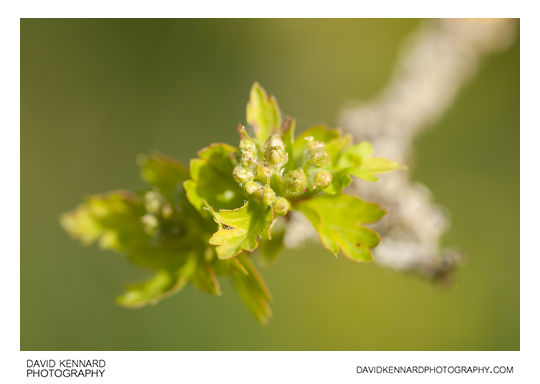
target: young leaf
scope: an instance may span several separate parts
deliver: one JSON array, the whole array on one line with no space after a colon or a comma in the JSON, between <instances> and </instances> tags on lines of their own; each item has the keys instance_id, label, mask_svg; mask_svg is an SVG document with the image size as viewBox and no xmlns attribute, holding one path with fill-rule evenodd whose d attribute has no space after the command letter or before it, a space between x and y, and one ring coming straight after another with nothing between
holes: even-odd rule
<instances>
[{"instance_id":1,"label":"young leaf","mask_svg":"<svg viewBox=\"0 0 540 384\"><path fill-rule=\"evenodd\" d=\"M342 192L346 187L352 183L352 178L350 175L348 170L341 170L334 173L332 181L329 186L324 189L325 192L330 195L336 195Z\"/></svg>"},{"instance_id":2,"label":"young leaf","mask_svg":"<svg viewBox=\"0 0 540 384\"><path fill-rule=\"evenodd\" d=\"M196 269L196 259L192 257L186 260L183 266L174 270L159 270L153 277L146 281L128 286L126 292L116 299L117 303L123 306L133 308L138 308L150 304L154 304L175 293L182 289L189 281Z\"/></svg>"},{"instance_id":3,"label":"young leaf","mask_svg":"<svg viewBox=\"0 0 540 384\"><path fill-rule=\"evenodd\" d=\"M368 142L364 141L345 149L339 159L337 167L340 169L346 170L347 172L364 180L373 182L378 180L376 174L388 172L398 168L398 163L382 158L372 158L373 146Z\"/></svg>"},{"instance_id":4,"label":"young leaf","mask_svg":"<svg viewBox=\"0 0 540 384\"><path fill-rule=\"evenodd\" d=\"M340 195L321 195L296 203L294 208L303 212L318 232L324 246L336 257L341 249L346 256L354 261L367 261L372 259L370 248L375 247L379 242L379 235L372 230L361 225L371 223L380 219L386 213L377 204L365 202L355 197L342 194Z\"/></svg>"},{"instance_id":5,"label":"young leaf","mask_svg":"<svg viewBox=\"0 0 540 384\"><path fill-rule=\"evenodd\" d=\"M138 308L150 304L155 304L165 298L181 290L188 283L188 278L181 276L176 276L166 271L161 271L156 273L153 277L146 281L128 286L125 293L116 298L116 302L120 305L131 308Z\"/></svg>"},{"instance_id":6,"label":"young leaf","mask_svg":"<svg viewBox=\"0 0 540 384\"><path fill-rule=\"evenodd\" d=\"M220 287L214 270L204 259L199 259L196 271L192 277L192 281L194 285L198 290L215 295L221 295Z\"/></svg>"},{"instance_id":7,"label":"young leaf","mask_svg":"<svg viewBox=\"0 0 540 384\"><path fill-rule=\"evenodd\" d=\"M199 159L191 159L190 168L191 179L184 182L184 186L188 199L193 206L202 213L205 201L214 209L233 209L242 205L244 201L244 194L232 176L236 151L235 147L225 144L214 144L199 151Z\"/></svg>"},{"instance_id":8,"label":"young leaf","mask_svg":"<svg viewBox=\"0 0 540 384\"><path fill-rule=\"evenodd\" d=\"M295 160L293 156L294 151L293 151L295 140L294 136L296 127L296 120L289 117L287 117L283 124L283 134L282 136L285 147L285 151L289 154L290 159L285 165L285 170L287 171L293 169L294 163L295 165Z\"/></svg>"},{"instance_id":9,"label":"young leaf","mask_svg":"<svg viewBox=\"0 0 540 384\"><path fill-rule=\"evenodd\" d=\"M189 178L189 172L185 166L174 159L162 154L158 152L153 152L152 154L138 156L137 160L141 168L141 177L148 183L155 186L170 199L171 199L181 183Z\"/></svg>"},{"instance_id":10,"label":"young leaf","mask_svg":"<svg viewBox=\"0 0 540 384\"><path fill-rule=\"evenodd\" d=\"M128 191L116 191L101 195L95 195L88 198L74 210L61 216L60 222L64 229L74 237L79 239L85 244L89 244L97 240L102 248L120 251L125 251L144 243L148 240L148 236L145 232L140 219L145 213L141 200L134 194Z\"/></svg>"},{"instance_id":11,"label":"young leaf","mask_svg":"<svg viewBox=\"0 0 540 384\"><path fill-rule=\"evenodd\" d=\"M266 239L270 238L270 227L273 221L273 214L272 209L253 202L246 202L242 207L232 210L221 210L217 212L210 207L207 208L212 214L216 223L218 223L219 227L218 231L213 234L209 241L210 244L217 246L216 251L219 258L224 259L236 256L243 251L253 251L257 248L259 236Z\"/></svg>"},{"instance_id":12,"label":"young leaf","mask_svg":"<svg viewBox=\"0 0 540 384\"><path fill-rule=\"evenodd\" d=\"M272 299L269 291L260 275L246 254L242 254L237 257L246 273L239 272L232 275L232 280L234 287L245 304L256 317L259 322L265 325L271 317L272 313L269 303Z\"/></svg>"},{"instance_id":13,"label":"young leaf","mask_svg":"<svg viewBox=\"0 0 540 384\"><path fill-rule=\"evenodd\" d=\"M278 132L281 125L281 113L275 97L268 97L266 92L258 83L254 83L250 92L250 98L246 110L246 118L248 123L253 127L258 144L262 146L268 137Z\"/></svg>"}]
</instances>

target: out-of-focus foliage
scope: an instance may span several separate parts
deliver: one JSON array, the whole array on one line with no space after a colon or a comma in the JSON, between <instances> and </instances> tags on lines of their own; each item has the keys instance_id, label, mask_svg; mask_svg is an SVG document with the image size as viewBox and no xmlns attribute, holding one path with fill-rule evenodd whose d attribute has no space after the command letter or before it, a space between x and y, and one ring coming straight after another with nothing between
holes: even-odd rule
<instances>
[{"instance_id":1,"label":"out-of-focus foliage","mask_svg":"<svg viewBox=\"0 0 540 384\"><path fill-rule=\"evenodd\" d=\"M276 99L255 83L251 89L246 118L255 134L255 141L242 126L239 130L241 140L238 148L225 144L213 144L199 151L198 158L191 160L189 171L177 161L158 153L140 157L141 175L149 187L135 194L129 191L119 191L90 197L73 211L62 215L61 224L70 234L86 244L98 241L101 247L121 252L133 263L155 271L155 275L143 282L131 285L116 301L125 307L139 307L157 302L180 290L190 282L199 290L216 295L221 294L217 275L228 276L246 305L261 323L266 323L271 315L270 293L248 256L263 242L263 256L269 265L281 248L285 230L282 226L273 239L270 230L279 216L286 216L291 209L298 209L306 215L320 234L323 245L337 257L340 250L353 261L371 260L371 250L380 240L375 232L359 225L377 221L385 212L375 204L367 203L355 197L339 194L352 180L351 174L370 181L376 181L375 173L389 172L397 167L397 163L371 157L372 147L365 141L353 147L350 137L320 126L308 130L294 141L294 120L287 118L282 127L281 114Z\"/></svg>"}]
</instances>

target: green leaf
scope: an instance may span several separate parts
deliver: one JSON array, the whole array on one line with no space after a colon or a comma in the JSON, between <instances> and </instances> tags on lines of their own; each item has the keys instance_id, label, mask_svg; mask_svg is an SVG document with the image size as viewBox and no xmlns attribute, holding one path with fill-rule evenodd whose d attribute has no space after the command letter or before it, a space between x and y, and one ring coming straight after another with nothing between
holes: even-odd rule
<instances>
[{"instance_id":1,"label":"green leaf","mask_svg":"<svg viewBox=\"0 0 540 384\"><path fill-rule=\"evenodd\" d=\"M338 163L341 158L342 154L346 148L350 147L353 138L349 135L344 135L346 136L342 136L329 140L326 144L326 150L327 150L331 160L330 168L337 167L339 168Z\"/></svg>"},{"instance_id":2,"label":"green leaf","mask_svg":"<svg viewBox=\"0 0 540 384\"><path fill-rule=\"evenodd\" d=\"M61 216L60 222L64 229L74 237L79 239L85 244L89 244L97 240L102 248L124 251L145 243L148 239L140 219L145 213L141 200L134 194L128 191L116 191L101 195L95 195L88 198L74 210Z\"/></svg>"},{"instance_id":3,"label":"green leaf","mask_svg":"<svg viewBox=\"0 0 540 384\"><path fill-rule=\"evenodd\" d=\"M232 282L237 292L250 311L254 314L259 322L265 325L272 316L272 312L269 304L272 299L269 291L260 275L246 254L240 254L237 258L243 267L246 273L239 272L232 275Z\"/></svg>"},{"instance_id":4,"label":"green leaf","mask_svg":"<svg viewBox=\"0 0 540 384\"><path fill-rule=\"evenodd\" d=\"M170 199L172 199L180 184L189 178L189 170L182 164L174 159L162 154L158 152L154 152L149 155L140 155L137 160L141 168L141 177L148 183L157 187L164 195Z\"/></svg>"},{"instance_id":5,"label":"green leaf","mask_svg":"<svg viewBox=\"0 0 540 384\"><path fill-rule=\"evenodd\" d=\"M128 286L125 293L116 298L117 303L123 306L131 308L138 308L150 304L155 304L160 301L179 291L188 283L190 278L194 271L194 263L189 263L178 270L173 272L165 270L158 271L153 277L146 281Z\"/></svg>"},{"instance_id":6,"label":"green leaf","mask_svg":"<svg viewBox=\"0 0 540 384\"><path fill-rule=\"evenodd\" d=\"M353 175L367 181L373 182L378 180L376 174L388 172L398 168L398 163L396 162L381 158L372 158L373 146L368 142L364 141L345 149L338 161L337 167L346 170Z\"/></svg>"},{"instance_id":7,"label":"green leaf","mask_svg":"<svg viewBox=\"0 0 540 384\"><path fill-rule=\"evenodd\" d=\"M274 97L268 97L266 92L258 83L254 83L250 91L250 99L247 105L246 112L246 118L248 123L253 127L258 144L262 147L266 139L270 136L278 132L281 125L281 113L277 102Z\"/></svg>"},{"instance_id":8,"label":"green leaf","mask_svg":"<svg viewBox=\"0 0 540 384\"><path fill-rule=\"evenodd\" d=\"M126 292L117 298L116 302L120 305L131 308L138 308L150 304L155 304L161 300L177 292L183 288L189 280L184 277L178 279L166 271L160 271L154 275L151 279L141 283L133 284L127 287Z\"/></svg>"},{"instance_id":9,"label":"green leaf","mask_svg":"<svg viewBox=\"0 0 540 384\"><path fill-rule=\"evenodd\" d=\"M194 285L198 290L215 295L221 295L220 287L214 269L203 258L199 258L197 268L193 276L192 277L192 281Z\"/></svg>"},{"instance_id":10,"label":"green leaf","mask_svg":"<svg viewBox=\"0 0 540 384\"><path fill-rule=\"evenodd\" d=\"M203 211L204 201L214 209L233 209L241 206L244 202L244 196L243 192L234 180L232 176L236 151L235 147L225 144L214 144L199 151L199 158L190 160L190 171L191 179L184 182L184 186L188 199L193 206L201 212Z\"/></svg>"},{"instance_id":11,"label":"green leaf","mask_svg":"<svg viewBox=\"0 0 540 384\"><path fill-rule=\"evenodd\" d=\"M294 149L293 151L294 146L295 138L294 139L296 124L296 120L289 117L287 117L283 125L283 131L282 138L285 146L285 150L289 155L289 161L285 165L285 171L292 170L295 162L295 160L293 157Z\"/></svg>"},{"instance_id":12,"label":"green leaf","mask_svg":"<svg viewBox=\"0 0 540 384\"><path fill-rule=\"evenodd\" d=\"M351 184L352 180L348 170L342 170L334 173L332 181L329 186L324 189L325 192L330 195L336 195L342 192L347 186Z\"/></svg>"},{"instance_id":13,"label":"green leaf","mask_svg":"<svg viewBox=\"0 0 540 384\"><path fill-rule=\"evenodd\" d=\"M306 142L306 138L311 137L314 139L312 140L320 141L324 143L327 143L332 140L340 137L340 132L336 129L329 129L324 125L314 126L309 128L297 137L296 142ZM302 147L306 144L302 144L301 143Z\"/></svg>"},{"instance_id":14,"label":"green leaf","mask_svg":"<svg viewBox=\"0 0 540 384\"><path fill-rule=\"evenodd\" d=\"M221 210L217 212L210 207L207 208L212 214L216 223L219 225L218 231L213 234L209 241L210 244L217 246L216 251L219 258L224 259L236 256L243 251L253 252L257 247L259 237L269 239L270 237L270 227L273 221L273 214L272 209L253 202L246 202L242 207L232 210Z\"/></svg>"},{"instance_id":15,"label":"green leaf","mask_svg":"<svg viewBox=\"0 0 540 384\"><path fill-rule=\"evenodd\" d=\"M350 259L356 261L367 261L372 259L370 248L375 247L379 242L379 235L372 230L361 225L371 223L380 219L386 212L376 204L363 201L356 197L342 194L340 195L320 195L297 203L294 208L303 212L318 232L323 245L333 254L337 256L340 250Z\"/></svg>"}]
</instances>

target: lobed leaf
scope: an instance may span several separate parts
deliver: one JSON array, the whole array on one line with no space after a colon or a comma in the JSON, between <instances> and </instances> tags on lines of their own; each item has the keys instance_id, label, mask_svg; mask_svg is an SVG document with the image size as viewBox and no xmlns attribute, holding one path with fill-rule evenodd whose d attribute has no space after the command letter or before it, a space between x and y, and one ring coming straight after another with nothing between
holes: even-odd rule
<instances>
[{"instance_id":1,"label":"lobed leaf","mask_svg":"<svg viewBox=\"0 0 540 384\"><path fill-rule=\"evenodd\" d=\"M61 226L72 236L79 239L86 245L98 240L102 248L123 251L136 247L148 240L148 236L144 231L140 219L145 213L141 200L134 194L128 191L116 191L105 194L91 196L73 211L63 214L60 219Z\"/></svg>"},{"instance_id":2,"label":"lobed leaf","mask_svg":"<svg viewBox=\"0 0 540 384\"><path fill-rule=\"evenodd\" d=\"M321 195L296 203L295 208L304 213L318 232L322 243L331 253L337 256L340 250L349 258L355 261L367 261L372 259L370 248L375 247L379 242L379 237L377 233L361 225L378 221L386 213L377 204L365 202L356 197L342 194L340 195Z\"/></svg>"},{"instance_id":3,"label":"lobed leaf","mask_svg":"<svg viewBox=\"0 0 540 384\"><path fill-rule=\"evenodd\" d=\"M398 163L393 161L381 158L372 158L373 147L369 142L363 141L344 150L338 161L337 166L340 169L346 170L351 174L364 180L373 182L378 180L376 174L388 172L398 168Z\"/></svg>"},{"instance_id":4,"label":"lobed leaf","mask_svg":"<svg viewBox=\"0 0 540 384\"><path fill-rule=\"evenodd\" d=\"M155 304L160 301L179 291L188 283L191 276L195 271L195 265L192 258L182 267L174 271L168 270L160 270L151 278L143 282L134 284L128 286L125 293L116 298L116 302L123 306L131 308L138 308L150 304Z\"/></svg>"},{"instance_id":5,"label":"lobed leaf","mask_svg":"<svg viewBox=\"0 0 540 384\"><path fill-rule=\"evenodd\" d=\"M232 176L234 165L234 160L236 153L236 149L228 144L214 144L199 151L199 158L190 160L190 171L191 179L184 182L184 186L188 200L196 209L202 212L205 202L214 209L233 209L242 205L244 201L244 194Z\"/></svg>"},{"instance_id":6,"label":"lobed leaf","mask_svg":"<svg viewBox=\"0 0 540 384\"><path fill-rule=\"evenodd\" d=\"M295 138L294 138L296 126L296 120L289 117L287 117L283 124L283 131L282 138L285 146L285 150L289 155L289 159L285 166L286 171L293 169L295 162L294 155L294 148Z\"/></svg>"},{"instance_id":7,"label":"lobed leaf","mask_svg":"<svg viewBox=\"0 0 540 384\"><path fill-rule=\"evenodd\" d=\"M243 253L237 257L245 272L236 273L232 275L232 282L237 292L246 306L255 316L260 323L266 324L272 316L272 312L269 304L272 299L269 291L261 276L247 255Z\"/></svg>"},{"instance_id":8,"label":"lobed leaf","mask_svg":"<svg viewBox=\"0 0 540 384\"><path fill-rule=\"evenodd\" d=\"M195 272L192 277L192 281L194 285L198 290L215 295L221 295L221 291L219 283L217 279L216 273L209 263L204 260L200 258L198 262L197 268Z\"/></svg>"},{"instance_id":9,"label":"lobed leaf","mask_svg":"<svg viewBox=\"0 0 540 384\"><path fill-rule=\"evenodd\" d=\"M262 146L267 138L278 132L281 125L281 113L277 101L273 96L269 97L266 92L258 83L254 83L250 91L250 98L246 108L246 121L253 127L258 144Z\"/></svg>"},{"instance_id":10,"label":"lobed leaf","mask_svg":"<svg viewBox=\"0 0 540 384\"><path fill-rule=\"evenodd\" d=\"M141 169L141 178L150 184L158 188L164 195L170 199L172 199L179 186L183 182L189 178L189 171L183 164L172 158L158 152L154 152L149 155L140 155L137 159L139 165Z\"/></svg>"},{"instance_id":11,"label":"lobed leaf","mask_svg":"<svg viewBox=\"0 0 540 384\"><path fill-rule=\"evenodd\" d=\"M259 237L270 239L270 228L273 221L273 214L272 209L252 202L246 202L242 207L232 210L221 210L217 212L210 207L206 208L212 213L214 220L219 226L218 231L213 234L209 241L210 244L215 245L218 258L223 259L233 257L244 251L252 252L257 248Z\"/></svg>"}]
</instances>

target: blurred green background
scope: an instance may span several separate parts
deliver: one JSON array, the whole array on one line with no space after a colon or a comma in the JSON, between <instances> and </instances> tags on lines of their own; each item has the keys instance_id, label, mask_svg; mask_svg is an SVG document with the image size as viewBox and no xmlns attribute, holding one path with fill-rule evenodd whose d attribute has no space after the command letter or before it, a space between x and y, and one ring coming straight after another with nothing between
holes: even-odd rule
<instances>
[{"instance_id":1,"label":"blurred green background","mask_svg":"<svg viewBox=\"0 0 540 384\"><path fill-rule=\"evenodd\" d=\"M443 244L461 246L468 254L467 263L457 272L453 286L441 287L414 276L394 272L372 264L355 264L342 257L336 259L315 243L301 250L283 252L273 267L262 272L272 292L274 318L267 327L260 326L237 297L228 281L223 281L224 295L216 298L196 291L192 286L155 306L132 311L115 305L114 299L126 283L144 278L148 273L127 263L121 256L92 247L82 247L68 236L58 224L59 213L73 208L84 196L113 189L141 187L135 155L156 149L186 162L203 146L218 141L237 144L236 124L244 121L245 105L252 82L256 80L277 97L283 111L298 118L300 129L322 122L335 124L338 111L348 99L368 99L376 95L389 79L401 43L419 25L417 20L21 20L21 350L265 350L269 349L374 350L519 350L519 37L508 51L489 57L441 121L416 140L412 177L432 188L435 201L447 208L453 222Z\"/></svg>"}]
</instances>

